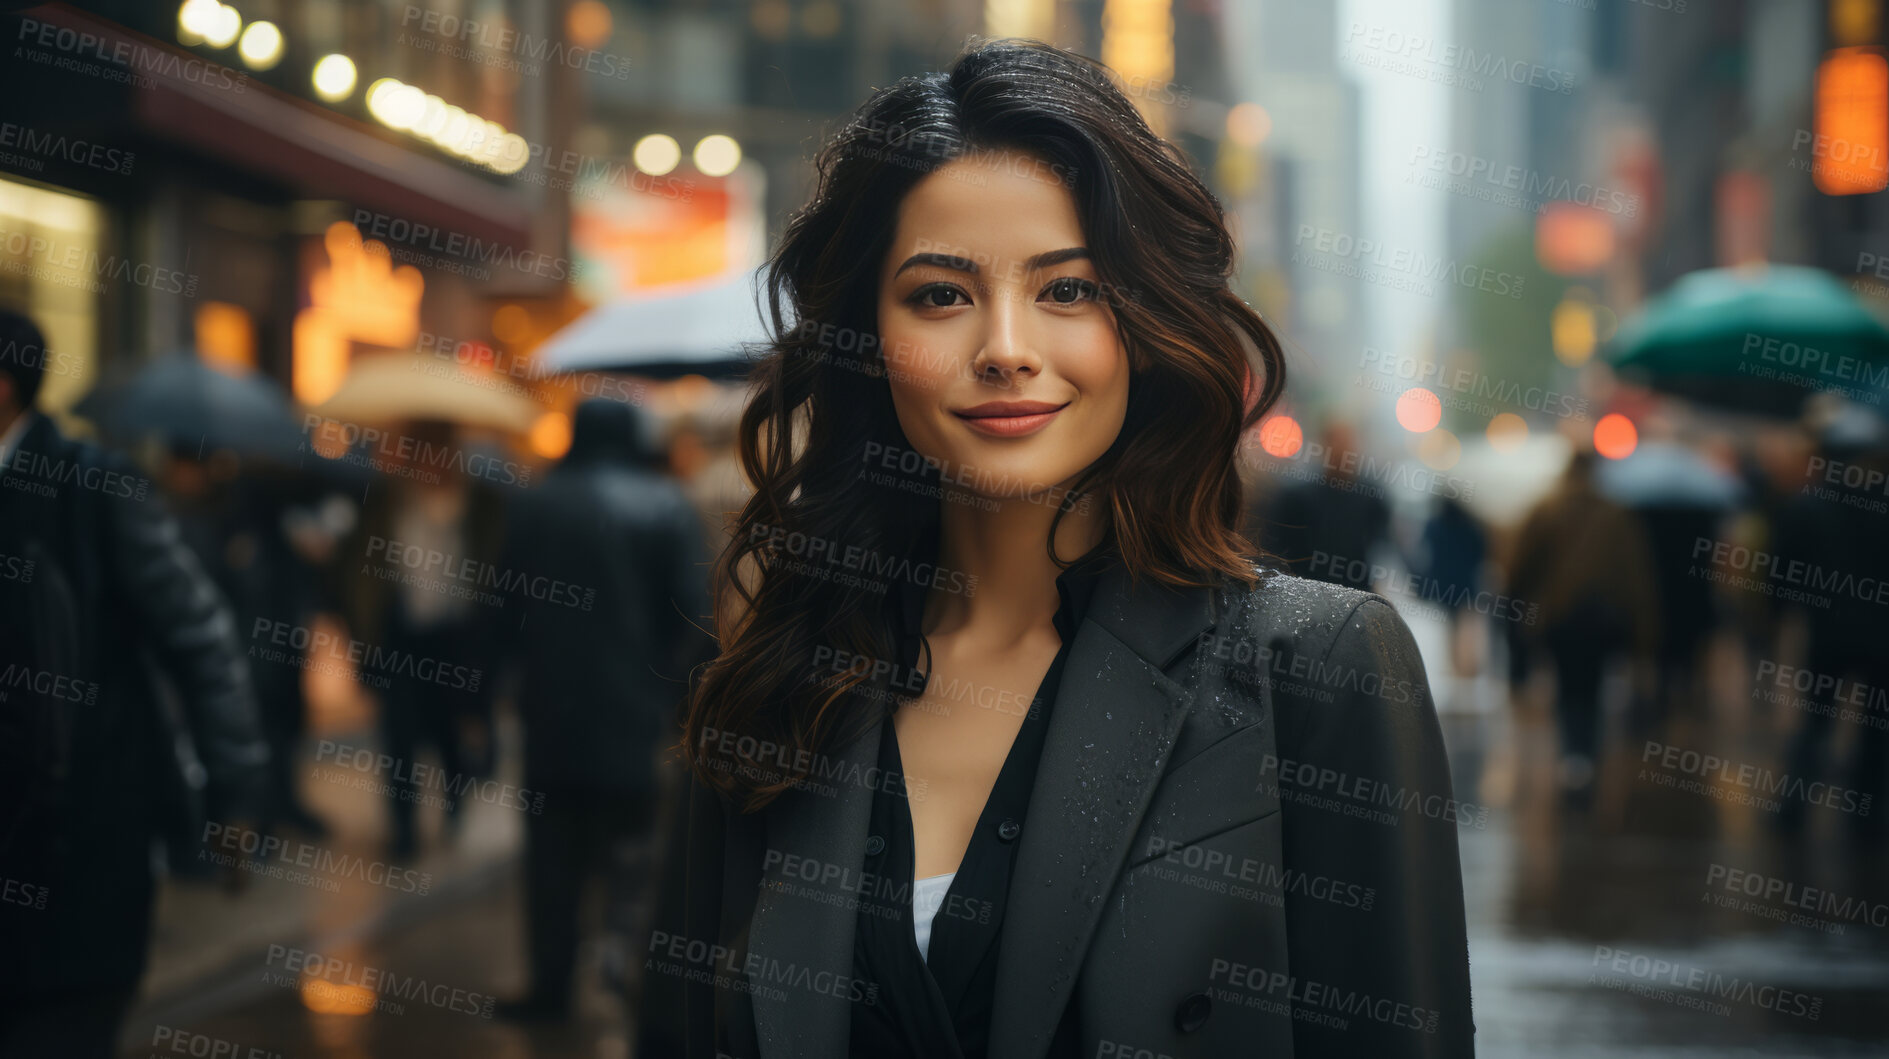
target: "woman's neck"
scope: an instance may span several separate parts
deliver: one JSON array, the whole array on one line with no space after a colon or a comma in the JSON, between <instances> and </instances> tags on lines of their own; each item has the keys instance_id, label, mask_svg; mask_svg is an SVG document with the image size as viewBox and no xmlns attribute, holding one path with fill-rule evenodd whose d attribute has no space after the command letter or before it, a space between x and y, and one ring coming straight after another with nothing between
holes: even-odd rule
<instances>
[{"instance_id":1,"label":"woman's neck","mask_svg":"<svg viewBox=\"0 0 1889 1059\"><path fill-rule=\"evenodd\" d=\"M1007 644L1029 630L1050 624L1061 602L1054 582L1062 570L1052 559L1047 544L1053 521L1056 535L1056 555L1066 562L1086 554L1105 537L1105 515L1093 496L1056 520L1060 490L1044 500L1009 499L997 501L950 493L941 504L938 564L943 569L964 574L963 578L940 578L937 585L974 584L976 589L960 593L934 586L927 600L924 628L927 635L948 635L972 626L980 630L978 638Z\"/></svg>"}]
</instances>

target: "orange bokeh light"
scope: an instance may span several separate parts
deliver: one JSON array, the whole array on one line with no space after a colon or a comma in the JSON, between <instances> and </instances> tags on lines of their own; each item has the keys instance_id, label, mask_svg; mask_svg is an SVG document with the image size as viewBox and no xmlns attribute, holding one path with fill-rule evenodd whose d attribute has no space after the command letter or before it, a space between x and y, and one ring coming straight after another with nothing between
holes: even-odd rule
<instances>
[{"instance_id":1,"label":"orange bokeh light","mask_svg":"<svg viewBox=\"0 0 1889 1059\"><path fill-rule=\"evenodd\" d=\"M1412 387L1404 392L1397 400L1395 417L1401 426L1414 433L1425 433L1435 428L1440 422L1442 411L1440 399L1425 387Z\"/></svg>"},{"instance_id":2,"label":"orange bokeh light","mask_svg":"<svg viewBox=\"0 0 1889 1059\"><path fill-rule=\"evenodd\" d=\"M1889 61L1873 49L1850 47L1832 50L1819 67L1816 80L1811 172L1815 186L1826 195L1844 195L1877 192L1889 186Z\"/></svg>"},{"instance_id":3,"label":"orange bokeh light","mask_svg":"<svg viewBox=\"0 0 1889 1059\"><path fill-rule=\"evenodd\" d=\"M1628 456L1636 449L1638 440L1637 429L1631 420L1619 413L1611 413L1602 417L1594 426L1593 439L1595 452L1608 459L1622 459Z\"/></svg>"},{"instance_id":4,"label":"orange bokeh light","mask_svg":"<svg viewBox=\"0 0 1889 1059\"><path fill-rule=\"evenodd\" d=\"M1262 424L1260 432L1260 446L1267 454L1276 458L1289 458L1299 451L1303 443L1303 432L1299 423L1290 416L1281 414L1273 416Z\"/></svg>"},{"instance_id":5,"label":"orange bokeh light","mask_svg":"<svg viewBox=\"0 0 1889 1059\"><path fill-rule=\"evenodd\" d=\"M1547 203L1537 217L1536 240L1537 259L1544 268L1561 275L1580 275L1596 271L1614 256L1616 245L1614 221L1608 214L1595 207L1564 200Z\"/></svg>"},{"instance_id":6,"label":"orange bokeh light","mask_svg":"<svg viewBox=\"0 0 1889 1059\"><path fill-rule=\"evenodd\" d=\"M1512 451L1518 448L1527 440L1529 429L1526 421L1516 413L1504 412L1492 417L1486 432L1491 447L1500 452Z\"/></svg>"}]
</instances>

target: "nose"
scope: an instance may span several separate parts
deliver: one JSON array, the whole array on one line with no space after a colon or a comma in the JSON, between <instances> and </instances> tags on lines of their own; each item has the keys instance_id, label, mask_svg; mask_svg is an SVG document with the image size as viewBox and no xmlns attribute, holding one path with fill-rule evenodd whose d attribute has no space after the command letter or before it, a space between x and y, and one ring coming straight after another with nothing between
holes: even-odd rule
<instances>
[{"instance_id":1,"label":"nose","mask_svg":"<svg viewBox=\"0 0 1889 1059\"><path fill-rule=\"evenodd\" d=\"M1013 291L998 290L986 302L992 307L986 315L982 346L972 362L973 373L981 380L1008 386L1014 376L1029 376L1040 373L1042 365L1028 321L1028 309Z\"/></svg>"}]
</instances>

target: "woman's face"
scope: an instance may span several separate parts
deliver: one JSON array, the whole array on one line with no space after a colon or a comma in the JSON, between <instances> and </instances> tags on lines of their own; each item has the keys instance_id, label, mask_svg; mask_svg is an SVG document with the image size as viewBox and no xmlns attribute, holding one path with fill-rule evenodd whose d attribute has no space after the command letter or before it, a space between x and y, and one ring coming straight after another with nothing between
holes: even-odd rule
<instances>
[{"instance_id":1,"label":"woman's face","mask_svg":"<svg viewBox=\"0 0 1889 1059\"><path fill-rule=\"evenodd\" d=\"M1123 424L1129 392L1130 366L1085 243L1074 197L1047 163L1011 152L967 155L927 175L903 200L879 285L878 322L892 398L903 433L918 452L940 467L947 485L994 500L1033 496L1067 483L1098 459L1116 439Z\"/></svg>"}]
</instances>

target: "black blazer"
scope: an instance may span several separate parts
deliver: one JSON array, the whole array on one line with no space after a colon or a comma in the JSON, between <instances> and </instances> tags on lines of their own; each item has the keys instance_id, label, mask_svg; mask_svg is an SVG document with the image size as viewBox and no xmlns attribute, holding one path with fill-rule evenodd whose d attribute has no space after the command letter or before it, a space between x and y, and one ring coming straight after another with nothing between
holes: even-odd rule
<instances>
[{"instance_id":1,"label":"black blazer","mask_svg":"<svg viewBox=\"0 0 1889 1059\"><path fill-rule=\"evenodd\" d=\"M1380 596L1266 571L1258 586L1181 590L1130 581L1119 567L1107 573L1074 640L1052 715L1006 906L992 1024L992 1059L1040 1058L1066 1007L1074 1004L1083 1056L1463 1056L1474 1051L1457 827L1481 823L1453 799L1441 734L1420 658L1405 623ZM878 725L832 753L821 788L793 791L757 814L733 814L693 779L674 811L640 1002L640 1056L830 1059L846 1055L850 1004L874 1002L876 985L853 980L854 895L906 882L862 879Z\"/></svg>"}]
</instances>

